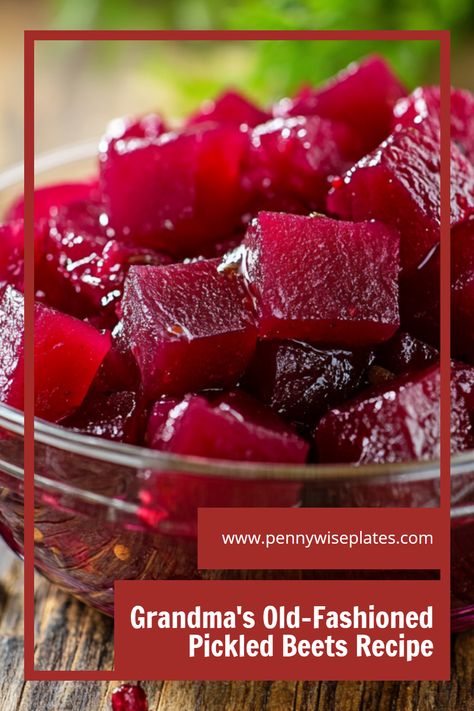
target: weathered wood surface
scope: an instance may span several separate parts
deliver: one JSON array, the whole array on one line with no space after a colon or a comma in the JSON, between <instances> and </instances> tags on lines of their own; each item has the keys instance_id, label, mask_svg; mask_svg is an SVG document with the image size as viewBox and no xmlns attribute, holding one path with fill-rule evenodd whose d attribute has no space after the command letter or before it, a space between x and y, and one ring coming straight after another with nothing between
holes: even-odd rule
<instances>
[{"instance_id":1,"label":"weathered wood surface","mask_svg":"<svg viewBox=\"0 0 474 711\"><path fill-rule=\"evenodd\" d=\"M440 711L474 711L474 633L465 633L454 638L452 679L449 683L427 682L322 682L250 682L246 683L164 682L145 683L151 711ZM93 682L64 683L48 682L22 682L22 564L15 560L0 547L0 711L110 711L110 693L117 683ZM112 628L111 621L90 610L41 580L38 585L37 602L37 643L36 668L106 669L111 667L113 650Z\"/></svg>"}]
</instances>

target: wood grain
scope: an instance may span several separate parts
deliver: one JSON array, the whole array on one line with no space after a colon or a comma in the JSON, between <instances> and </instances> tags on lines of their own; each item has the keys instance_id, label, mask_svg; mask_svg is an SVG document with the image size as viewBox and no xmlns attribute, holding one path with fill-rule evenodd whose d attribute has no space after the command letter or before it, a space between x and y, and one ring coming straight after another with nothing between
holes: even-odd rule
<instances>
[{"instance_id":1,"label":"wood grain","mask_svg":"<svg viewBox=\"0 0 474 711\"><path fill-rule=\"evenodd\" d=\"M148 682L143 684L147 692L151 711L474 711L474 631L455 636L453 644L452 680L448 682L230 682ZM110 711L110 696L113 689L122 679L112 683L96 682L63 683L51 682L22 682L22 566L0 547L0 711ZM74 600L42 579L38 579L37 600L36 668L111 669L113 662L113 630L111 621Z\"/></svg>"}]
</instances>

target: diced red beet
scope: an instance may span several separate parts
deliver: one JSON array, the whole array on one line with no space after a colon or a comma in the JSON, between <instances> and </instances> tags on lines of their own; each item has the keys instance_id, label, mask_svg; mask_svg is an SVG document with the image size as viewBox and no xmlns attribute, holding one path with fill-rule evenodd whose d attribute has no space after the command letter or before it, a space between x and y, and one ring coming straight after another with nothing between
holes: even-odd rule
<instances>
[{"instance_id":1,"label":"diced red beet","mask_svg":"<svg viewBox=\"0 0 474 711\"><path fill-rule=\"evenodd\" d=\"M254 216L261 209L289 211L288 206L297 207L299 212L324 209L326 198L330 185L327 177L341 174L352 164L351 151L358 138L346 124L328 121L317 116L309 117L300 116L286 119L274 119L253 129L250 133L250 145L242 171L242 187L247 197L247 210Z\"/></svg>"},{"instance_id":2,"label":"diced red beet","mask_svg":"<svg viewBox=\"0 0 474 711\"><path fill-rule=\"evenodd\" d=\"M346 122L356 131L362 141L362 149L358 157L371 150L387 137L391 130L392 110L397 100L406 95L406 91L383 59L374 55L358 63L353 63L322 87L314 89L305 87L293 100L283 100L275 107L275 116L316 115L332 120Z\"/></svg>"},{"instance_id":3,"label":"diced red beet","mask_svg":"<svg viewBox=\"0 0 474 711\"><path fill-rule=\"evenodd\" d=\"M116 320L115 309L122 295L123 283L130 264L161 264L170 262L170 258L151 249L132 245L117 239L115 233L107 224L107 217L100 203L80 203L59 209L57 215L49 220L48 233L45 242L45 253L43 263L46 262L47 279L41 278L41 266L39 270L39 288L44 283L45 302L67 313L73 307L73 315L88 317L100 314L107 317L104 325L113 326ZM71 304L71 292L74 296Z\"/></svg>"},{"instance_id":4,"label":"diced red beet","mask_svg":"<svg viewBox=\"0 0 474 711\"><path fill-rule=\"evenodd\" d=\"M122 391L108 394L90 394L84 401L78 410L63 421L62 425L83 434L92 435L119 442L134 443L138 442L141 410L137 393L130 391Z\"/></svg>"},{"instance_id":5,"label":"diced red beet","mask_svg":"<svg viewBox=\"0 0 474 711\"><path fill-rule=\"evenodd\" d=\"M204 260L183 264L177 264L161 267L132 266L127 279L122 304L124 331L140 369L144 390L150 398L165 394L180 394L206 388L233 385L248 365L256 344L256 329L251 302L242 279L234 269L220 269L218 260Z\"/></svg>"},{"instance_id":6,"label":"diced red beet","mask_svg":"<svg viewBox=\"0 0 474 711\"><path fill-rule=\"evenodd\" d=\"M436 348L414 337L410 334L404 331L400 331L388 341L380 346L376 352L376 363L392 373L401 374L410 371L422 369L439 360L439 353Z\"/></svg>"},{"instance_id":7,"label":"diced red beet","mask_svg":"<svg viewBox=\"0 0 474 711\"><path fill-rule=\"evenodd\" d=\"M452 260L451 264L452 272L452 301L451 305L452 311L452 322L453 354L474 364L474 212L470 218L453 230L451 237Z\"/></svg>"},{"instance_id":8,"label":"diced red beet","mask_svg":"<svg viewBox=\"0 0 474 711\"><path fill-rule=\"evenodd\" d=\"M22 291L24 282L24 226L22 218L18 220L0 225L0 288L9 283ZM38 239L40 239L40 234L38 231ZM35 242L37 238L35 233Z\"/></svg>"},{"instance_id":9,"label":"diced red beet","mask_svg":"<svg viewBox=\"0 0 474 711\"><path fill-rule=\"evenodd\" d=\"M109 334L102 334L83 322L37 303L35 307L35 345L34 349L35 365L35 415L55 422L70 414L82 403L94 377L110 346ZM0 301L0 371L2 375L0 390L0 401L17 408L23 408L23 385L24 357L23 352L24 310L23 295L8 285L2 293Z\"/></svg>"},{"instance_id":10,"label":"diced red beet","mask_svg":"<svg viewBox=\"0 0 474 711\"><path fill-rule=\"evenodd\" d=\"M336 349L320 349L306 343L295 341L270 340L260 341L245 377L243 385L285 419L305 428L314 427L318 418L330 407L343 401L355 394L362 384L372 357L371 352L363 351L358 352Z\"/></svg>"},{"instance_id":11,"label":"diced red beet","mask_svg":"<svg viewBox=\"0 0 474 711\"><path fill-rule=\"evenodd\" d=\"M100 149L102 152L107 151L109 144L122 140L124 141L132 138L155 139L167 131L167 128L161 116L155 113L151 113L137 118L129 116L113 119L108 125L104 136L102 139Z\"/></svg>"},{"instance_id":12,"label":"diced red beet","mask_svg":"<svg viewBox=\"0 0 474 711\"><path fill-rule=\"evenodd\" d=\"M111 347L101 365L91 386L91 391L99 393L108 393L123 390L128 390L137 391L140 383L140 373L135 359L131 351L128 343L123 333L123 324L120 320L111 333L112 342Z\"/></svg>"},{"instance_id":13,"label":"diced red beet","mask_svg":"<svg viewBox=\"0 0 474 711\"><path fill-rule=\"evenodd\" d=\"M440 339L440 276L439 245L435 246L429 257L417 269L410 273L402 273L400 280L400 315L402 328L417 338L439 349Z\"/></svg>"},{"instance_id":14,"label":"diced red beet","mask_svg":"<svg viewBox=\"0 0 474 711\"><path fill-rule=\"evenodd\" d=\"M259 333L262 338L285 338L350 347L363 346L386 340L398 329L398 248L399 238L396 230L376 222L354 223L338 221L322 216L303 217L278 213L262 212L249 228L244 244L243 269L258 303Z\"/></svg>"},{"instance_id":15,"label":"diced red beet","mask_svg":"<svg viewBox=\"0 0 474 711\"><path fill-rule=\"evenodd\" d=\"M189 396L169 411L167 420L153 434L151 444L154 448L178 454L238 461L294 463L304 463L308 453L309 445L284 424L272 411L240 393L236 395L232 393L212 404L199 395Z\"/></svg>"},{"instance_id":16,"label":"diced red beet","mask_svg":"<svg viewBox=\"0 0 474 711\"><path fill-rule=\"evenodd\" d=\"M235 127L205 124L177 133L167 133L154 140L134 139L109 145L106 151L100 153L100 169L102 190L111 226L121 234L128 235L134 242L160 249L179 257L196 255L205 246L216 242L230 234L238 225L240 214L240 167L248 136Z\"/></svg>"},{"instance_id":17,"label":"diced red beet","mask_svg":"<svg viewBox=\"0 0 474 711\"><path fill-rule=\"evenodd\" d=\"M316 430L316 444L320 462L350 462L358 464L398 462L403 461L436 459L439 455L440 424L439 409L440 375L438 366L431 366L425 370L403 376L338 408L333 409L322 418ZM473 447L474 437L465 399L453 382L452 393L452 432L451 445L453 453Z\"/></svg>"},{"instance_id":18,"label":"diced red beet","mask_svg":"<svg viewBox=\"0 0 474 711\"><path fill-rule=\"evenodd\" d=\"M393 110L393 128L395 129L412 125L417 126L431 116L439 119L440 109L440 89L436 86L420 87L407 97L400 99L396 104ZM474 95L468 91L456 89L451 90L451 139L455 141L473 164L474 162Z\"/></svg>"},{"instance_id":19,"label":"diced red beet","mask_svg":"<svg viewBox=\"0 0 474 711\"><path fill-rule=\"evenodd\" d=\"M163 430L167 422L170 411L180 403L180 399L168 397L164 397L154 403L149 415L146 436L146 442L152 447L155 437L161 438Z\"/></svg>"},{"instance_id":20,"label":"diced red beet","mask_svg":"<svg viewBox=\"0 0 474 711\"><path fill-rule=\"evenodd\" d=\"M203 103L198 111L188 119L187 125L194 125L210 121L220 124L228 124L238 127L242 125L253 127L270 119L272 114L261 109L254 104L241 94L235 91L226 91L214 100L210 100Z\"/></svg>"},{"instance_id":21,"label":"diced red beet","mask_svg":"<svg viewBox=\"0 0 474 711\"><path fill-rule=\"evenodd\" d=\"M423 263L439 240L440 220L440 154L439 141L426 131L412 128L406 128L395 132L375 151L358 162L329 193L327 204L330 212L344 219L361 220L375 218L399 227L401 236L400 250L402 267L409 271ZM451 223L453 227L464 220L470 209L474 208L474 168L453 143L451 157Z\"/></svg>"},{"instance_id":22,"label":"diced red beet","mask_svg":"<svg viewBox=\"0 0 474 711\"><path fill-rule=\"evenodd\" d=\"M148 711L148 702L145 692L140 685L124 684L114 689L112 696L112 711Z\"/></svg>"},{"instance_id":23,"label":"diced red beet","mask_svg":"<svg viewBox=\"0 0 474 711\"><path fill-rule=\"evenodd\" d=\"M99 185L96 177L89 180L70 183L59 183L50 185L36 189L34 195L34 211L35 221L48 218L56 213L58 208L66 206L74 202L81 201L89 202L97 200L99 196ZM6 217L7 221L12 221L24 218L24 198L22 196L11 205Z\"/></svg>"}]
</instances>

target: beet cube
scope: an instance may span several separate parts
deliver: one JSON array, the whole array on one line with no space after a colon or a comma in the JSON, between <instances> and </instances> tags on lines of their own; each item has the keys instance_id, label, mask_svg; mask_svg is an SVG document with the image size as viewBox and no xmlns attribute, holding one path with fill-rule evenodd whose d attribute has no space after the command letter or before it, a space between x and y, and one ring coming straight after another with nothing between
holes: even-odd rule
<instances>
[{"instance_id":1,"label":"beet cube","mask_svg":"<svg viewBox=\"0 0 474 711\"><path fill-rule=\"evenodd\" d=\"M393 109L393 128L399 128L409 126L416 126L430 118L439 119L440 107L440 87L432 86L430 87L420 87L407 97L400 99ZM468 91L456 89L451 90L451 139L455 141L471 162L474 163L474 96Z\"/></svg>"},{"instance_id":2,"label":"beet cube","mask_svg":"<svg viewBox=\"0 0 474 711\"><path fill-rule=\"evenodd\" d=\"M132 138L155 139L167 131L167 127L159 114L151 113L137 118L128 116L123 117L112 120L107 126L105 135L102 139L100 147L100 152L106 152L110 144L114 144L120 140L125 141Z\"/></svg>"},{"instance_id":3,"label":"beet cube","mask_svg":"<svg viewBox=\"0 0 474 711\"><path fill-rule=\"evenodd\" d=\"M83 201L87 202L97 200L99 196L99 187L97 178L95 178L85 181L70 183L59 183L50 185L36 189L34 193L34 213L36 221L46 219L55 214L59 208L78 201ZM13 221L24 217L24 199L23 196L12 204L6 216L8 221Z\"/></svg>"},{"instance_id":4,"label":"beet cube","mask_svg":"<svg viewBox=\"0 0 474 711\"><path fill-rule=\"evenodd\" d=\"M24 226L22 218L11 222L0 225L0 288L9 283L13 285L18 289L23 290L24 278ZM42 238L42 230L37 230L35 234L35 241L40 245Z\"/></svg>"},{"instance_id":5,"label":"beet cube","mask_svg":"<svg viewBox=\"0 0 474 711\"><path fill-rule=\"evenodd\" d=\"M397 100L406 95L406 91L382 58L373 55L358 63L353 63L322 87L314 89L305 87L293 100L283 100L274 108L277 116L316 115L332 120L346 122L356 131L362 143L360 156L376 147L391 131L392 109Z\"/></svg>"},{"instance_id":6,"label":"beet cube","mask_svg":"<svg viewBox=\"0 0 474 711\"><path fill-rule=\"evenodd\" d=\"M88 324L37 303L35 310L35 415L42 418L57 421L73 412L82 402L101 363L110 347L110 338L108 334L102 334ZM0 398L2 402L17 408L23 409L23 373L24 369L23 352L24 310L23 295L8 285L4 290L0 300Z\"/></svg>"},{"instance_id":7,"label":"beet cube","mask_svg":"<svg viewBox=\"0 0 474 711\"><path fill-rule=\"evenodd\" d=\"M403 461L436 459L439 455L440 422L439 409L440 375L438 366L431 366L425 370L403 376L338 408L333 409L322 418L316 430L316 444L320 462L350 462L358 464L398 462ZM452 393L452 432L451 445L453 453L473 447L474 438L465 398L453 382Z\"/></svg>"},{"instance_id":8,"label":"beet cube","mask_svg":"<svg viewBox=\"0 0 474 711\"><path fill-rule=\"evenodd\" d=\"M104 199L112 228L135 242L163 250L176 256L192 256L200 253L200 249L229 235L238 224L240 213L240 165L248 137L236 127L207 124L197 126L178 133L166 133L155 139L131 139L109 144L100 154L100 174Z\"/></svg>"},{"instance_id":9,"label":"beet cube","mask_svg":"<svg viewBox=\"0 0 474 711\"><path fill-rule=\"evenodd\" d=\"M189 118L187 125L194 125L210 121L220 124L226 124L238 127L244 125L251 127L264 122L271 118L270 113L262 110L238 92L232 91L226 91L214 100L204 102L198 111Z\"/></svg>"},{"instance_id":10,"label":"beet cube","mask_svg":"<svg viewBox=\"0 0 474 711\"><path fill-rule=\"evenodd\" d=\"M305 428L314 427L318 419L328 408L345 400L355 394L362 384L372 357L371 353L366 351L352 351L337 349L319 349L312 345L297 341L270 340L260 341L245 377L245 387L285 419Z\"/></svg>"},{"instance_id":11,"label":"beet cube","mask_svg":"<svg viewBox=\"0 0 474 711\"><path fill-rule=\"evenodd\" d=\"M388 339L398 329L398 248L399 238L396 230L376 222L352 223L333 220L322 216L307 217L264 212L251 224L244 242L244 272L257 299L260 336L264 338L286 338L351 347L368 345Z\"/></svg>"},{"instance_id":12,"label":"beet cube","mask_svg":"<svg viewBox=\"0 0 474 711\"><path fill-rule=\"evenodd\" d=\"M63 426L84 434L97 436L110 440L129 443L136 443L139 436L140 412L139 401L136 393L131 391L122 391L108 394L92 394L87 397L77 411L62 422Z\"/></svg>"},{"instance_id":13,"label":"beet cube","mask_svg":"<svg viewBox=\"0 0 474 711\"><path fill-rule=\"evenodd\" d=\"M454 229L451 236L452 254L451 266L452 270L452 300L451 304L452 312L452 322L453 354L474 364L474 213L466 222Z\"/></svg>"},{"instance_id":14,"label":"beet cube","mask_svg":"<svg viewBox=\"0 0 474 711\"><path fill-rule=\"evenodd\" d=\"M156 429L150 442L154 448L179 454L230 460L291 463L304 463L310 446L284 424L275 414L247 396L232 393L214 403L209 402L201 396L188 396L168 412L167 421Z\"/></svg>"},{"instance_id":15,"label":"beet cube","mask_svg":"<svg viewBox=\"0 0 474 711\"><path fill-rule=\"evenodd\" d=\"M400 252L402 267L410 272L423 263L439 240L440 212L439 140L426 131L408 128L394 133L375 151L358 162L330 192L327 203L330 212L344 219L361 220L375 218L399 227L401 236ZM451 221L452 227L463 221L468 213L474 206L474 168L453 144L451 159Z\"/></svg>"},{"instance_id":16,"label":"beet cube","mask_svg":"<svg viewBox=\"0 0 474 711\"><path fill-rule=\"evenodd\" d=\"M233 269L220 269L218 260L202 261L158 267L133 266L129 271L122 304L124 331L141 372L143 388L149 397L156 397L162 394L178 394L205 388L232 385L244 371L254 351L256 340L256 330L251 302L242 279Z\"/></svg>"},{"instance_id":17,"label":"beet cube","mask_svg":"<svg viewBox=\"0 0 474 711\"><path fill-rule=\"evenodd\" d=\"M358 138L346 124L328 121L317 116L309 117L300 116L286 119L275 119L253 129L250 133L250 147L243 166L242 185L249 201L248 212L255 215L260 209L289 211L288 206L300 207L299 212L324 209L326 196L330 186L328 176L339 175L352 164L351 151Z\"/></svg>"},{"instance_id":18,"label":"beet cube","mask_svg":"<svg viewBox=\"0 0 474 711\"><path fill-rule=\"evenodd\" d=\"M388 341L380 346L376 352L376 363L392 373L401 374L409 371L420 370L439 360L439 353L434 347L414 337L410 334L404 331L400 331Z\"/></svg>"}]
</instances>

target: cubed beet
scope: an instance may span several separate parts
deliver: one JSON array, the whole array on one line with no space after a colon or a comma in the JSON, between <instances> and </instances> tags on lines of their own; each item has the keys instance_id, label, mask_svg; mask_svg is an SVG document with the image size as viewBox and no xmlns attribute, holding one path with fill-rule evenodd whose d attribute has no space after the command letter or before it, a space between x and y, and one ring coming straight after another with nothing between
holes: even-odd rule
<instances>
[{"instance_id":1,"label":"cubed beet","mask_svg":"<svg viewBox=\"0 0 474 711\"><path fill-rule=\"evenodd\" d=\"M359 161L333 188L329 194L327 204L330 212L344 219L361 220L375 218L399 227L401 238L400 251L402 267L407 271L414 270L426 260L440 238L440 153L439 140L423 129L423 123L419 129L408 128L396 131L372 153ZM451 223L453 227L465 219L470 209L474 208L474 168L452 143L451 162Z\"/></svg>"},{"instance_id":2,"label":"cubed beet","mask_svg":"<svg viewBox=\"0 0 474 711\"><path fill-rule=\"evenodd\" d=\"M104 200L110 219L110 226L134 242L160 249L179 257L192 256L200 253L201 248L214 243L229 235L238 224L240 215L240 167L245 147L248 141L247 135L235 127L204 124L179 132L166 133L155 139L131 139L109 144L100 154L100 173Z\"/></svg>"},{"instance_id":3,"label":"cubed beet","mask_svg":"<svg viewBox=\"0 0 474 711\"><path fill-rule=\"evenodd\" d=\"M242 279L234 269L220 269L218 260L202 261L158 267L132 266L127 277L122 305L124 331L141 372L143 388L149 397L156 397L162 394L183 394L187 392L212 387L233 385L246 368L256 345L256 329L251 302Z\"/></svg>"},{"instance_id":4,"label":"cubed beet","mask_svg":"<svg viewBox=\"0 0 474 711\"><path fill-rule=\"evenodd\" d=\"M454 355L474 364L474 213L466 222L454 229L451 236L452 254L451 266L452 270L452 334L453 342L452 346Z\"/></svg>"},{"instance_id":5,"label":"cubed beet","mask_svg":"<svg viewBox=\"0 0 474 711\"><path fill-rule=\"evenodd\" d=\"M121 391L108 394L92 393L84 401L76 412L62 422L62 425L83 434L96 436L115 441L129 443L137 443L140 433L140 417L142 410L137 394L132 391Z\"/></svg>"},{"instance_id":6,"label":"cubed beet","mask_svg":"<svg viewBox=\"0 0 474 711\"><path fill-rule=\"evenodd\" d=\"M437 349L430 345L414 337L410 334L404 331L400 331L388 341L380 346L376 352L376 363L394 374L401 374L410 371L422 369L439 360L439 353Z\"/></svg>"},{"instance_id":7,"label":"cubed beet","mask_svg":"<svg viewBox=\"0 0 474 711\"><path fill-rule=\"evenodd\" d=\"M254 356L245 376L244 387L248 389L285 419L305 428L314 427L319 417L330 407L341 402L354 395L364 381L372 356L370 351L352 351L337 349L321 349L306 343L292 340L272 340L259 342Z\"/></svg>"},{"instance_id":8,"label":"cubed beet","mask_svg":"<svg viewBox=\"0 0 474 711\"><path fill-rule=\"evenodd\" d=\"M199 110L188 119L187 125L194 125L210 121L220 124L226 124L238 127L243 125L251 127L264 122L271 118L271 114L261 109L241 94L235 91L230 90L223 93L214 100L205 101L201 106Z\"/></svg>"},{"instance_id":9,"label":"cubed beet","mask_svg":"<svg viewBox=\"0 0 474 711\"><path fill-rule=\"evenodd\" d=\"M292 100L284 99L275 106L275 114L279 116L316 115L332 120L346 122L355 130L362 142L360 156L371 150L387 137L391 130L392 110L397 100L406 95L406 91L384 60L376 55L365 59L359 63L353 63L323 86L319 88L305 88Z\"/></svg>"},{"instance_id":10,"label":"cubed beet","mask_svg":"<svg viewBox=\"0 0 474 711\"><path fill-rule=\"evenodd\" d=\"M310 446L289 428L270 410L251 398L240 393L231 393L211 403L200 395L188 396L169 411L167 418L154 432L151 438L151 446L157 449L180 454L220 459L262 462L304 463Z\"/></svg>"},{"instance_id":11,"label":"cubed beet","mask_svg":"<svg viewBox=\"0 0 474 711\"><path fill-rule=\"evenodd\" d=\"M117 118L109 122L105 134L101 140L100 151L105 153L111 144L133 138L154 139L160 136L168 130L161 116L155 113L151 113L140 117L128 116Z\"/></svg>"},{"instance_id":12,"label":"cubed beet","mask_svg":"<svg viewBox=\"0 0 474 711\"><path fill-rule=\"evenodd\" d=\"M34 211L35 221L48 218L52 215L55 215L58 209L78 201L96 201L99 197L99 186L97 177L89 180L66 183L57 183L36 189L34 193ZM11 206L6 217L7 221L12 221L24 218L24 198L23 196L15 201Z\"/></svg>"},{"instance_id":13,"label":"cubed beet","mask_svg":"<svg viewBox=\"0 0 474 711\"><path fill-rule=\"evenodd\" d=\"M397 102L393 110L393 129L409 126L417 126L431 116L439 119L440 109L440 88L435 86L418 87L413 93ZM451 139L455 141L473 164L474 162L474 95L468 91L456 89L451 90Z\"/></svg>"},{"instance_id":14,"label":"cubed beet","mask_svg":"<svg viewBox=\"0 0 474 711\"><path fill-rule=\"evenodd\" d=\"M346 124L325 120L318 116L308 117L301 116L284 119L274 119L253 129L250 133L250 146L242 169L242 185L245 196L247 212L254 215L261 209L290 211L289 208L298 208L298 212L307 213L313 210L323 210L330 185L328 177L340 174L352 165L351 152L359 139Z\"/></svg>"},{"instance_id":15,"label":"cubed beet","mask_svg":"<svg viewBox=\"0 0 474 711\"><path fill-rule=\"evenodd\" d=\"M363 395L338 408L333 409L322 418L316 430L316 444L320 462L349 462L358 464L379 463L434 459L439 456L440 438L440 419L439 412L440 378L439 366L435 365L424 370L402 376L369 393ZM464 396L453 381L452 394L452 428L451 447L453 453L470 448L474 445L474 436Z\"/></svg>"},{"instance_id":16,"label":"cubed beet","mask_svg":"<svg viewBox=\"0 0 474 711\"><path fill-rule=\"evenodd\" d=\"M35 344L34 348L35 368L35 416L53 421L57 421L70 414L82 403L94 377L110 346L109 334L103 334L84 322L37 303L35 307ZM2 293L0 301L0 369L2 376L0 391L0 401L19 409L23 409L23 387L24 357L23 353L24 309L23 295L8 285Z\"/></svg>"},{"instance_id":17,"label":"cubed beet","mask_svg":"<svg viewBox=\"0 0 474 711\"><path fill-rule=\"evenodd\" d=\"M262 212L250 226L244 243L243 268L258 305L259 335L263 338L292 339L351 347L368 345L386 340L395 332L399 325L398 304L398 251L399 237L396 230L376 222L354 223L333 220L323 216L308 217Z\"/></svg>"}]
</instances>

